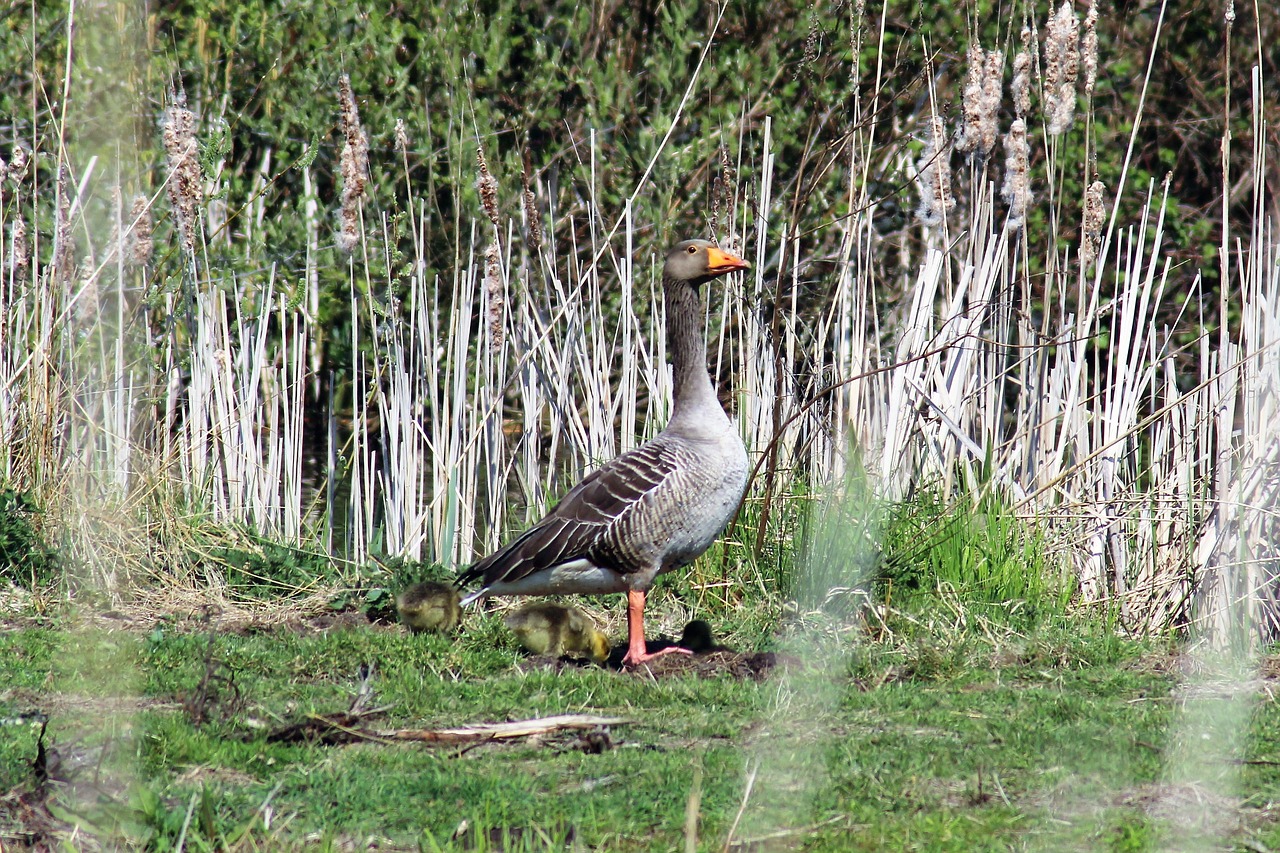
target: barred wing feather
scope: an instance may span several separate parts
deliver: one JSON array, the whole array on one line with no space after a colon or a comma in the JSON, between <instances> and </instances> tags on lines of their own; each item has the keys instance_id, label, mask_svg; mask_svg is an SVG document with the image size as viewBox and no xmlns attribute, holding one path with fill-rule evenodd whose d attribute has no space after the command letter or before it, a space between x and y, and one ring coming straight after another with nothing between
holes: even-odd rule
<instances>
[{"instance_id":1,"label":"barred wing feather","mask_svg":"<svg viewBox=\"0 0 1280 853\"><path fill-rule=\"evenodd\" d=\"M649 519L659 509L654 499L670 486L681 465L688 465L678 448L658 439L614 459L586 477L566 495L552 511L508 545L470 567L458 580L462 585L481 577L486 587L499 582L513 582L540 571L584 557L597 565L625 574L643 568L645 555L630 552L625 543L634 539L625 532L659 519Z\"/></svg>"}]
</instances>

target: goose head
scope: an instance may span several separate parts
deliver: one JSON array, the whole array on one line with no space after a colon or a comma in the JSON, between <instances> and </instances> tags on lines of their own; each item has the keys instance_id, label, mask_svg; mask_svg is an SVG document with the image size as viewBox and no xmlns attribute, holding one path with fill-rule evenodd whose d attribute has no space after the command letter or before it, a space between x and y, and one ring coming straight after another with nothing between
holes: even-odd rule
<instances>
[{"instance_id":1,"label":"goose head","mask_svg":"<svg viewBox=\"0 0 1280 853\"><path fill-rule=\"evenodd\" d=\"M710 241L695 239L680 242L670 249L667 255L664 267L664 274L668 279L696 284L733 271L748 269L751 265L744 260L717 247Z\"/></svg>"}]
</instances>

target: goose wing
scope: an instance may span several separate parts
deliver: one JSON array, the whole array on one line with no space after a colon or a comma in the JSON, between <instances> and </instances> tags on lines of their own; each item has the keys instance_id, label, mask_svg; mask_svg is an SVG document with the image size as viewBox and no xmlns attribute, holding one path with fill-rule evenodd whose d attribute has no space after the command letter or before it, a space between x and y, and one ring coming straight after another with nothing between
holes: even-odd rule
<instances>
[{"instance_id":1,"label":"goose wing","mask_svg":"<svg viewBox=\"0 0 1280 853\"><path fill-rule=\"evenodd\" d=\"M671 484L673 476L683 463L678 449L657 439L610 461L583 479L544 518L500 550L474 564L458 578L461 585L482 577L486 587L499 582L512 582L549 568L582 558L624 574L644 568L642 561L643 543L635 542L634 532L644 528L640 516L654 503L653 497Z\"/></svg>"}]
</instances>

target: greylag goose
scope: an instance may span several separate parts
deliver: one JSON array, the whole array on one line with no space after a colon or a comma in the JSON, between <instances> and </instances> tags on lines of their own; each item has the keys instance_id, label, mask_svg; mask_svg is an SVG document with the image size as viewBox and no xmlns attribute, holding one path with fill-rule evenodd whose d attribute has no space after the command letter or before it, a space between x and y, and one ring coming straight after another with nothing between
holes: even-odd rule
<instances>
[{"instance_id":1,"label":"greylag goose","mask_svg":"<svg viewBox=\"0 0 1280 853\"><path fill-rule=\"evenodd\" d=\"M607 638L600 632L591 618L579 608L550 602L535 602L521 607L504 617L504 622L514 633L524 648L534 654L562 656L586 656L600 664L609 658L610 646Z\"/></svg>"},{"instance_id":2,"label":"greylag goose","mask_svg":"<svg viewBox=\"0 0 1280 853\"><path fill-rule=\"evenodd\" d=\"M604 594L626 592L628 607L628 647L623 664L634 667L660 654L689 651L675 646L650 653L646 646L643 618L647 592L659 574L689 563L708 548L734 515L745 491L749 465L744 445L719 402L707 370L703 304L698 288L720 275L749 268L749 263L703 240L688 240L675 245L665 257L663 279L669 355L672 363L674 396L671 418L665 429L649 442L604 464L571 489L550 513L506 546L472 565L458 577L461 586L480 578L484 586L464 598L464 605L492 595Z\"/></svg>"},{"instance_id":3,"label":"greylag goose","mask_svg":"<svg viewBox=\"0 0 1280 853\"><path fill-rule=\"evenodd\" d=\"M433 582L414 583L397 596L396 605L400 620L412 632L449 632L458 626L461 617L460 595L457 589L449 584Z\"/></svg>"}]
</instances>

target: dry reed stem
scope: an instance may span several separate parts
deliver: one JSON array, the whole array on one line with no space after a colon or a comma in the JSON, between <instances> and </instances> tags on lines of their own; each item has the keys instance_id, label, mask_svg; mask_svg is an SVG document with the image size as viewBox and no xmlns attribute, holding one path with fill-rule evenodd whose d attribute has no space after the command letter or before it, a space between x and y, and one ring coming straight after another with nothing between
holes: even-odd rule
<instances>
[{"instance_id":1,"label":"dry reed stem","mask_svg":"<svg viewBox=\"0 0 1280 853\"><path fill-rule=\"evenodd\" d=\"M1075 105L1075 89L1080 65L1079 42L1079 21L1070 0L1065 0L1058 11L1048 20L1045 44L1045 67L1044 104L1048 134L1055 136L1065 133L1073 124Z\"/></svg>"},{"instance_id":2,"label":"dry reed stem","mask_svg":"<svg viewBox=\"0 0 1280 853\"><path fill-rule=\"evenodd\" d=\"M360 123L358 107L353 92L349 75L343 74L339 81L340 121L345 140L340 157L340 170L342 181L340 220L340 230L337 240L338 247L345 253L352 252L360 240L360 208L369 174L368 141Z\"/></svg>"},{"instance_id":3,"label":"dry reed stem","mask_svg":"<svg viewBox=\"0 0 1280 853\"><path fill-rule=\"evenodd\" d=\"M198 212L204 196L201 170L198 161L195 134L196 117L185 105L185 95L179 95L176 101L166 109L162 131L163 143L167 152L169 172L168 193L173 213L179 229L184 250L194 256Z\"/></svg>"}]
</instances>

